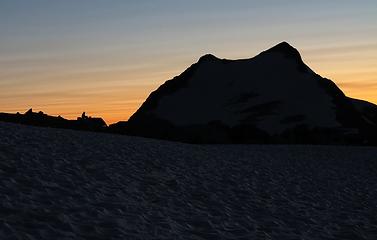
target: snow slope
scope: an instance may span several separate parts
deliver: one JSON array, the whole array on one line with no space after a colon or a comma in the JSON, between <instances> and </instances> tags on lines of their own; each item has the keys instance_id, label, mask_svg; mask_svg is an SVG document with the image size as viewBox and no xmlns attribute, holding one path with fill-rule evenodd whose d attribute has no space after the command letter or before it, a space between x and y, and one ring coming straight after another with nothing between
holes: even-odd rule
<instances>
[{"instance_id":1,"label":"snow slope","mask_svg":"<svg viewBox=\"0 0 377 240\"><path fill-rule=\"evenodd\" d=\"M0 122L0 188L1 198L0 221L0 239L7 239L377 239L377 148L367 147L301 146L269 145L192 145L132 137L58 129L32 127Z\"/></svg>"}]
</instances>

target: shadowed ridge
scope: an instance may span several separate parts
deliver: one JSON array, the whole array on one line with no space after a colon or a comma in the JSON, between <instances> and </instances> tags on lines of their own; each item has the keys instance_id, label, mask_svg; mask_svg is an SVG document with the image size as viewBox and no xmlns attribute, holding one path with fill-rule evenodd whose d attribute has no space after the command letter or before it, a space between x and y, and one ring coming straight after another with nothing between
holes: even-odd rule
<instances>
[{"instance_id":1,"label":"shadowed ridge","mask_svg":"<svg viewBox=\"0 0 377 240\"><path fill-rule=\"evenodd\" d=\"M261 54L277 52L283 53L286 57L292 58L296 58L300 60L301 60L301 56L298 50L288 43L284 41L262 52ZM231 61L236 61L251 60L249 59L221 59L212 54L206 54L202 56L201 56L198 61L197 63L200 63L210 61L224 60Z\"/></svg>"},{"instance_id":2,"label":"shadowed ridge","mask_svg":"<svg viewBox=\"0 0 377 240\"><path fill-rule=\"evenodd\" d=\"M277 52L284 54L286 57L294 59L298 62L303 64L301 56L298 50L285 41L282 42L260 53L261 54L265 54ZM200 57L198 61L197 60L197 64L200 64L206 62L212 62L219 61L228 62L249 61L250 59L254 59L255 57L243 59L222 59L212 54L208 53Z\"/></svg>"},{"instance_id":3,"label":"shadowed ridge","mask_svg":"<svg viewBox=\"0 0 377 240\"><path fill-rule=\"evenodd\" d=\"M131 123L141 116L143 113L142 112L151 110L156 108L158 104L159 99L163 97L171 94L179 89L187 87L189 80L203 63L210 62L220 61L221 59L212 54L206 54L201 56L197 62L193 64L182 73L180 75L176 76L172 79L168 80L157 89L150 94L146 100L136 112L129 118L128 123Z\"/></svg>"},{"instance_id":4,"label":"shadowed ridge","mask_svg":"<svg viewBox=\"0 0 377 240\"><path fill-rule=\"evenodd\" d=\"M189 80L197 70L201 62L206 61L209 57L209 55L205 55L200 58L198 62L193 64L187 69L182 73L180 75L176 76L172 79L168 80L149 95L148 97L137 111L129 118L128 122L132 124L132 122L144 116L145 112L147 112L156 108L160 99L164 96L170 95L179 89L184 88L188 86L188 82Z\"/></svg>"}]
</instances>

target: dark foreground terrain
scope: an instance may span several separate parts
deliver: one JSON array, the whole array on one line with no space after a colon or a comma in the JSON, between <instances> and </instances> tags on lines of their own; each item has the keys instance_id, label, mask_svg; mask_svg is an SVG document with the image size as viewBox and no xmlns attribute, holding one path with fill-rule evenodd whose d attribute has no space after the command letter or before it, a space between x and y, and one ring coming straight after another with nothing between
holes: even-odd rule
<instances>
[{"instance_id":1,"label":"dark foreground terrain","mask_svg":"<svg viewBox=\"0 0 377 240\"><path fill-rule=\"evenodd\" d=\"M0 218L0 239L377 239L377 148L366 147L256 145L191 145L117 135L34 127L5 123L0 123L0 193L1 197Z\"/></svg>"}]
</instances>

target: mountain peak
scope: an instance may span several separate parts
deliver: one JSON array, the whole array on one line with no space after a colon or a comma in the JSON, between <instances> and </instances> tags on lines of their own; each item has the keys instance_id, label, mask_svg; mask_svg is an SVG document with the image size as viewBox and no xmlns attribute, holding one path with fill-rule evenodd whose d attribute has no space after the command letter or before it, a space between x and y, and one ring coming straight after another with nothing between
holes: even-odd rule
<instances>
[{"instance_id":1,"label":"mountain peak","mask_svg":"<svg viewBox=\"0 0 377 240\"><path fill-rule=\"evenodd\" d=\"M298 50L293 47L293 46L288 43L284 41L274 46L269 49L271 51L280 51L285 52L296 51Z\"/></svg>"},{"instance_id":2,"label":"mountain peak","mask_svg":"<svg viewBox=\"0 0 377 240\"><path fill-rule=\"evenodd\" d=\"M200 56L199 62L208 61L213 61L218 60L218 58L212 54L207 54L203 55L201 58Z\"/></svg>"},{"instance_id":3,"label":"mountain peak","mask_svg":"<svg viewBox=\"0 0 377 240\"><path fill-rule=\"evenodd\" d=\"M264 53L279 52L284 54L288 57L297 58L301 59L301 57L299 51L288 43L284 41L280 43L269 49L263 52L266 52Z\"/></svg>"},{"instance_id":4,"label":"mountain peak","mask_svg":"<svg viewBox=\"0 0 377 240\"><path fill-rule=\"evenodd\" d=\"M305 64L302 60L301 56L298 50L285 41L284 41L263 52L261 54L281 53L279 54L281 54L292 61L294 61L297 65L298 70L305 73L312 72L312 70L307 66Z\"/></svg>"}]
</instances>

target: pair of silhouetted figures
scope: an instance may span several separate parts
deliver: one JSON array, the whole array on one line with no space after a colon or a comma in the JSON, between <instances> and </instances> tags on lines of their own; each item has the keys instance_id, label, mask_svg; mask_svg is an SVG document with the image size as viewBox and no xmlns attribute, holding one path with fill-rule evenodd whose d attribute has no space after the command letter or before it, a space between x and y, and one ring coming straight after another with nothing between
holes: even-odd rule
<instances>
[{"instance_id":1,"label":"pair of silhouetted figures","mask_svg":"<svg viewBox=\"0 0 377 240\"><path fill-rule=\"evenodd\" d=\"M91 117L86 116L86 114L87 113L83 112L80 119L80 117L77 118L77 120L85 120L91 118Z\"/></svg>"}]
</instances>

